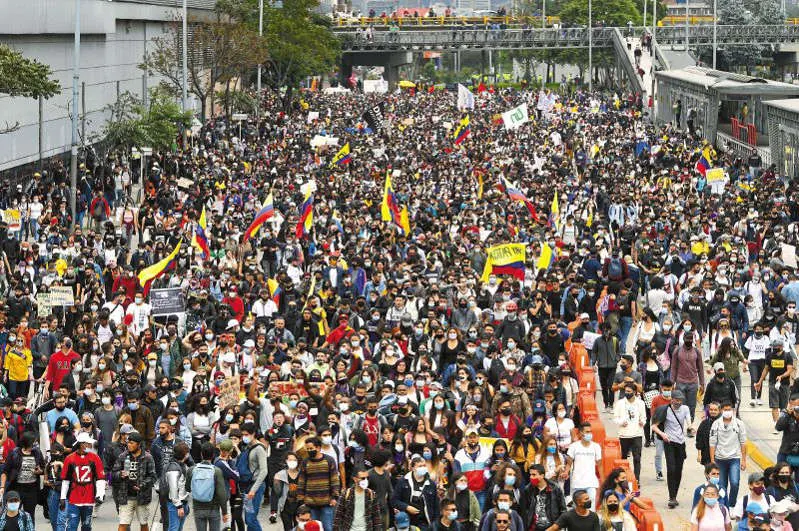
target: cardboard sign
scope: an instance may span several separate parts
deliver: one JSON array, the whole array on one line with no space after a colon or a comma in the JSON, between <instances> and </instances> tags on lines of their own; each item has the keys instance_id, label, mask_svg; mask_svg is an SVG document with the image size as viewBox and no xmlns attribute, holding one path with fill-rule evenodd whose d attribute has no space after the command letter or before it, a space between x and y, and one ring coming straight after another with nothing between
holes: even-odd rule
<instances>
[{"instance_id":1,"label":"cardboard sign","mask_svg":"<svg viewBox=\"0 0 799 531\"><path fill-rule=\"evenodd\" d=\"M74 294L72 288L68 286L55 286L50 288L48 295L49 297L49 304L52 306L74 306L75 303L74 298Z\"/></svg>"},{"instance_id":2,"label":"cardboard sign","mask_svg":"<svg viewBox=\"0 0 799 531\"><path fill-rule=\"evenodd\" d=\"M792 245L786 244L782 244L782 250L781 257L784 264L788 267L793 268L797 268L796 247Z\"/></svg>"},{"instance_id":3,"label":"cardboard sign","mask_svg":"<svg viewBox=\"0 0 799 531\"><path fill-rule=\"evenodd\" d=\"M149 295L149 302L152 308L152 316L177 314L185 312L186 304L184 294L180 288L167 288L163 289L151 289Z\"/></svg>"},{"instance_id":4,"label":"cardboard sign","mask_svg":"<svg viewBox=\"0 0 799 531\"><path fill-rule=\"evenodd\" d=\"M593 347L595 340L602 335L590 332L583 332L582 343L585 348L590 351Z\"/></svg>"},{"instance_id":5,"label":"cardboard sign","mask_svg":"<svg viewBox=\"0 0 799 531\"><path fill-rule=\"evenodd\" d=\"M9 231L19 231L21 227L21 220L20 211L17 209L7 209L3 211L3 219L6 223Z\"/></svg>"},{"instance_id":6,"label":"cardboard sign","mask_svg":"<svg viewBox=\"0 0 799 531\"><path fill-rule=\"evenodd\" d=\"M705 178L706 176L706 182L709 184L716 182L722 181L725 177L723 168L714 168L706 171Z\"/></svg>"},{"instance_id":7,"label":"cardboard sign","mask_svg":"<svg viewBox=\"0 0 799 531\"><path fill-rule=\"evenodd\" d=\"M270 388L277 388L278 394L285 403L288 403L290 394L296 393L302 398L308 397L308 393L305 389L294 382L279 381L270 383Z\"/></svg>"},{"instance_id":8,"label":"cardboard sign","mask_svg":"<svg viewBox=\"0 0 799 531\"><path fill-rule=\"evenodd\" d=\"M49 293L37 293L36 300L38 315L40 318L50 316L52 313L52 307L50 304Z\"/></svg>"},{"instance_id":9,"label":"cardboard sign","mask_svg":"<svg viewBox=\"0 0 799 531\"><path fill-rule=\"evenodd\" d=\"M220 410L239 404L240 379L237 374L235 376L227 377L219 388L218 403Z\"/></svg>"}]
</instances>

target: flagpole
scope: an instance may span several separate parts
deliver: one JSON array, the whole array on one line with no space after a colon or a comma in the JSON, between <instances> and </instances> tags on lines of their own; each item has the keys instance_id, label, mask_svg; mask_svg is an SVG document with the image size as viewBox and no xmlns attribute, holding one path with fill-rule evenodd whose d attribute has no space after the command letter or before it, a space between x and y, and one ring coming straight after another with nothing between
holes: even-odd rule
<instances>
[{"instance_id":1,"label":"flagpole","mask_svg":"<svg viewBox=\"0 0 799 531\"><path fill-rule=\"evenodd\" d=\"M593 52L592 48L593 44L592 33L592 0L588 0L588 24L589 58L588 70L589 82L589 92L593 91L592 90L592 77L593 79L592 70L593 63L592 52Z\"/></svg>"}]
</instances>

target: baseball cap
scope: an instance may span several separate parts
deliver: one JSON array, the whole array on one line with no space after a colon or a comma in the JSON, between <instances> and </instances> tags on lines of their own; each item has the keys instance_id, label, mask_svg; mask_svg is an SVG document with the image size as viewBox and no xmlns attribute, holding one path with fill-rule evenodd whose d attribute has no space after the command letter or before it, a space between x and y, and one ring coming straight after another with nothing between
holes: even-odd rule
<instances>
[{"instance_id":1,"label":"baseball cap","mask_svg":"<svg viewBox=\"0 0 799 531\"><path fill-rule=\"evenodd\" d=\"M760 504L751 501L747 504L745 513L761 514L763 509L762 508Z\"/></svg>"},{"instance_id":2,"label":"baseball cap","mask_svg":"<svg viewBox=\"0 0 799 531\"><path fill-rule=\"evenodd\" d=\"M6 501L10 501L14 500L18 501L21 499L19 493L14 490L10 490L6 495Z\"/></svg>"},{"instance_id":3,"label":"baseball cap","mask_svg":"<svg viewBox=\"0 0 799 531\"><path fill-rule=\"evenodd\" d=\"M134 427L130 424L125 423L121 425L120 430L120 434L128 434L128 435L135 431Z\"/></svg>"},{"instance_id":4,"label":"baseball cap","mask_svg":"<svg viewBox=\"0 0 799 531\"><path fill-rule=\"evenodd\" d=\"M724 371L725 369L725 367L723 363L721 362L716 362L713 366L713 371L715 372L720 371Z\"/></svg>"},{"instance_id":5,"label":"baseball cap","mask_svg":"<svg viewBox=\"0 0 799 531\"><path fill-rule=\"evenodd\" d=\"M409 515L405 512L400 512L395 515L395 523L397 530L405 530L410 528L410 520ZM307 524L306 527L307 530Z\"/></svg>"},{"instance_id":6,"label":"baseball cap","mask_svg":"<svg viewBox=\"0 0 799 531\"><path fill-rule=\"evenodd\" d=\"M538 355L533 355L531 361L532 364L543 364L543 360L542 356Z\"/></svg>"},{"instance_id":7,"label":"baseball cap","mask_svg":"<svg viewBox=\"0 0 799 531\"><path fill-rule=\"evenodd\" d=\"M92 438L90 434L86 432L79 432L77 436L76 442L79 443L85 443L94 444L96 441Z\"/></svg>"},{"instance_id":8,"label":"baseball cap","mask_svg":"<svg viewBox=\"0 0 799 531\"><path fill-rule=\"evenodd\" d=\"M585 313L581 313L579 317L582 320L590 320L590 318L589 314L584 312Z\"/></svg>"}]
</instances>

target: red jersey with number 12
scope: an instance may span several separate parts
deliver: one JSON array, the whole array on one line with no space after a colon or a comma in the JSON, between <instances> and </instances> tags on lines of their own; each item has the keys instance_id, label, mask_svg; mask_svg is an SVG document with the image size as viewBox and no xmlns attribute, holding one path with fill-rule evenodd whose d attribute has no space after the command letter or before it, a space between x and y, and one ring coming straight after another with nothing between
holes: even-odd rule
<instances>
[{"instance_id":1,"label":"red jersey with number 12","mask_svg":"<svg viewBox=\"0 0 799 531\"><path fill-rule=\"evenodd\" d=\"M94 506L96 493L96 481L105 479L105 474L101 460L96 453L88 452L84 455L74 452L65 458L62 470L62 479L70 482L68 497L69 503L73 505Z\"/></svg>"}]
</instances>

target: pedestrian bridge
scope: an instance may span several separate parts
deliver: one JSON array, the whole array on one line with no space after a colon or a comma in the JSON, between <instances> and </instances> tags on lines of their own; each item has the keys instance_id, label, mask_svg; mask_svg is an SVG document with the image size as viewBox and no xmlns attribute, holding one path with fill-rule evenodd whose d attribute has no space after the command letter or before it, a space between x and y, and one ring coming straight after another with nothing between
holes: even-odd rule
<instances>
[{"instance_id":1,"label":"pedestrian bridge","mask_svg":"<svg viewBox=\"0 0 799 531\"><path fill-rule=\"evenodd\" d=\"M435 50L440 51L529 49L535 50L585 48L589 47L589 32L587 28L558 28L502 27L496 26L477 29L460 27L444 28L439 26L419 27L412 29L374 29L371 38L367 38L365 32L347 27L337 27L332 30L340 37L343 53ZM775 45L799 42L799 25L716 25L716 39L719 46L740 45ZM654 33L658 45L685 44L687 39L689 46L713 44L713 26L703 25L699 26L676 26L658 27ZM597 47L614 47L614 32L626 32L628 28L599 27L592 30L592 46ZM634 28L635 34L640 35L645 28Z\"/></svg>"}]
</instances>

